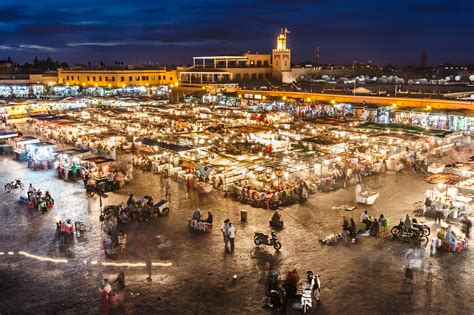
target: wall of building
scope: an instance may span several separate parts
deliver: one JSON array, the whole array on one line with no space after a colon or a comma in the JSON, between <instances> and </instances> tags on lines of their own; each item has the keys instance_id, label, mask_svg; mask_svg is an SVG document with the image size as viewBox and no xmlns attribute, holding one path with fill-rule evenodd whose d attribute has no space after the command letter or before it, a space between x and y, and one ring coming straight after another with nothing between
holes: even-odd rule
<instances>
[{"instance_id":1,"label":"wall of building","mask_svg":"<svg viewBox=\"0 0 474 315\"><path fill-rule=\"evenodd\" d=\"M259 67L253 68L249 67L251 68L230 68L224 69L228 72L232 74L232 81L241 81L260 80L271 75L272 71L272 67Z\"/></svg>"},{"instance_id":2,"label":"wall of building","mask_svg":"<svg viewBox=\"0 0 474 315\"><path fill-rule=\"evenodd\" d=\"M248 66L265 67L270 67L271 65L271 55L269 54L245 54L246 57L247 55L248 61Z\"/></svg>"},{"instance_id":3,"label":"wall of building","mask_svg":"<svg viewBox=\"0 0 474 315\"><path fill-rule=\"evenodd\" d=\"M298 79L302 76L321 76L326 75L340 77L340 76L353 75L356 73L353 69L321 69L313 67L314 68L293 68L289 71L282 74L282 83L292 83Z\"/></svg>"},{"instance_id":4,"label":"wall of building","mask_svg":"<svg viewBox=\"0 0 474 315\"><path fill-rule=\"evenodd\" d=\"M87 86L116 87L130 86L159 85L174 84L178 79L177 70L170 70L170 71L162 69L156 70L74 70L68 70L58 69L58 84L65 84Z\"/></svg>"}]
</instances>

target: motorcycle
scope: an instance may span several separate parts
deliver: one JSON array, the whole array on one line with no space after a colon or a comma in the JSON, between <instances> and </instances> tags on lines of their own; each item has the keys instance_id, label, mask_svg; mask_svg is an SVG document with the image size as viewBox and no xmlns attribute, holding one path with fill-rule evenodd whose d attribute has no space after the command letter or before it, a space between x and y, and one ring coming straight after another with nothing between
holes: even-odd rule
<instances>
[{"instance_id":1,"label":"motorcycle","mask_svg":"<svg viewBox=\"0 0 474 315\"><path fill-rule=\"evenodd\" d=\"M307 314L312 310L313 297L318 303L320 300L321 284L319 275L315 275L312 271L306 271L306 282L303 291L301 299L302 314Z\"/></svg>"},{"instance_id":2,"label":"motorcycle","mask_svg":"<svg viewBox=\"0 0 474 315\"><path fill-rule=\"evenodd\" d=\"M5 184L4 189L6 193L10 193L13 190L19 189L24 190L24 185L21 181L20 179L16 179L16 180L9 183Z\"/></svg>"},{"instance_id":3,"label":"motorcycle","mask_svg":"<svg viewBox=\"0 0 474 315\"><path fill-rule=\"evenodd\" d=\"M274 308L279 309L283 304L286 298L285 293L281 285L281 281L279 278L279 274L275 271L271 271L267 274L266 281L266 296L263 301L262 306L264 308Z\"/></svg>"},{"instance_id":4,"label":"motorcycle","mask_svg":"<svg viewBox=\"0 0 474 315\"><path fill-rule=\"evenodd\" d=\"M426 237L430 235L430 227L427 225L422 221L421 220L419 224L414 218L413 221L413 227L417 229L418 229L419 233L421 237L426 236Z\"/></svg>"},{"instance_id":5,"label":"motorcycle","mask_svg":"<svg viewBox=\"0 0 474 315\"><path fill-rule=\"evenodd\" d=\"M255 232L254 238L254 242L256 246L261 245L273 246L275 250L280 250L281 248L281 244L277 235L273 232L271 232L271 238L267 235L263 233L259 232Z\"/></svg>"},{"instance_id":6,"label":"motorcycle","mask_svg":"<svg viewBox=\"0 0 474 315\"><path fill-rule=\"evenodd\" d=\"M391 229L391 233L394 237L405 238L414 239L418 239L422 236L423 236L418 228L413 228L405 229L404 222L403 220L400 220L399 224L395 226Z\"/></svg>"}]
</instances>

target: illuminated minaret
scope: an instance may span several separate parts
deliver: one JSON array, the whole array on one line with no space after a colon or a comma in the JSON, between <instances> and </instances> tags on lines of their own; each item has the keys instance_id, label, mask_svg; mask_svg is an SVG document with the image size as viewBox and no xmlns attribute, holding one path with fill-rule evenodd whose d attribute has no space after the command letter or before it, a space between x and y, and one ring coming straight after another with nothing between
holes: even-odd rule
<instances>
[{"instance_id":1,"label":"illuminated minaret","mask_svg":"<svg viewBox=\"0 0 474 315\"><path fill-rule=\"evenodd\" d=\"M280 33L277 37L277 44L276 48L272 52L272 76L278 78L282 78L282 74L285 72L289 72L291 68L291 50L287 49L286 45L287 35L289 32L286 28L282 28Z\"/></svg>"}]
</instances>

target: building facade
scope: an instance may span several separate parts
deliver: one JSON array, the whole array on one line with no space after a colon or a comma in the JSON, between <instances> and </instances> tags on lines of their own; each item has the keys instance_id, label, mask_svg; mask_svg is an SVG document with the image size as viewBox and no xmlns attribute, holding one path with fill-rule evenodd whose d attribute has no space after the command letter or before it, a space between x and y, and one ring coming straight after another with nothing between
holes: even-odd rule
<instances>
[{"instance_id":1,"label":"building facade","mask_svg":"<svg viewBox=\"0 0 474 315\"><path fill-rule=\"evenodd\" d=\"M58 69L58 83L60 84L86 86L108 87L113 88L119 87L136 86L170 85L176 83L178 76L176 70L156 69L116 69L108 70L96 69L80 70Z\"/></svg>"},{"instance_id":2,"label":"building facade","mask_svg":"<svg viewBox=\"0 0 474 315\"><path fill-rule=\"evenodd\" d=\"M286 37L288 32L285 27L277 37L277 45L271 54L246 53L241 55L213 56L207 56L193 57L193 66L183 70L179 74L181 84L198 85L207 84L236 83L250 81L263 80L273 78L282 79L282 73L291 70L291 51L286 48Z\"/></svg>"}]
</instances>

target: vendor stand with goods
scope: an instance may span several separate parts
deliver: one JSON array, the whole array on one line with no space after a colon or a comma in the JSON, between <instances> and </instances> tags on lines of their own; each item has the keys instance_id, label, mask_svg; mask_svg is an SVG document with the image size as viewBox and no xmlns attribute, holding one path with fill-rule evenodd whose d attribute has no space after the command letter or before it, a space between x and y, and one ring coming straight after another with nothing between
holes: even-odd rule
<instances>
[{"instance_id":1,"label":"vendor stand with goods","mask_svg":"<svg viewBox=\"0 0 474 315\"><path fill-rule=\"evenodd\" d=\"M81 169L81 159L85 158L88 154L89 156L91 151L79 149L70 149L68 150L58 151L54 163L54 167L58 173L58 178L66 180L74 181L78 178L82 178Z\"/></svg>"},{"instance_id":2,"label":"vendor stand with goods","mask_svg":"<svg viewBox=\"0 0 474 315\"><path fill-rule=\"evenodd\" d=\"M435 216L436 212L442 212L443 218L448 219L446 218L458 219L462 216L471 214L471 208L470 204L473 200L470 196L461 194L459 190L455 185L459 183L462 178L458 175L447 173L437 173L439 174L434 174L425 178L425 181L434 185L433 189L429 189L425 191L423 205L423 215L430 216Z\"/></svg>"},{"instance_id":3,"label":"vendor stand with goods","mask_svg":"<svg viewBox=\"0 0 474 315\"><path fill-rule=\"evenodd\" d=\"M451 226L446 227L442 227L438 229L437 233L437 237L432 240L432 246L434 246L438 249L444 250L448 252L455 252L459 253L467 249L468 245L468 238L458 235L453 231Z\"/></svg>"},{"instance_id":4,"label":"vendor stand with goods","mask_svg":"<svg viewBox=\"0 0 474 315\"><path fill-rule=\"evenodd\" d=\"M28 159L28 153L27 146L31 144L38 143L40 142L40 140L34 137L28 136L23 136L21 137L17 137L12 139L11 142L14 149L14 152L16 156L16 159L20 161L27 161Z\"/></svg>"},{"instance_id":5,"label":"vendor stand with goods","mask_svg":"<svg viewBox=\"0 0 474 315\"><path fill-rule=\"evenodd\" d=\"M40 142L38 143L34 143L26 145L27 153L28 167L37 170L43 169L44 170L51 169L53 165L52 164L54 160L55 152L56 145L51 142Z\"/></svg>"},{"instance_id":6,"label":"vendor stand with goods","mask_svg":"<svg viewBox=\"0 0 474 315\"><path fill-rule=\"evenodd\" d=\"M356 202L359 203L363 204L372 205L379 196L379 193L372 192L367 190L363 190L362 185L357 183L356 188Z\"/></svg>"},{"instance_id":7,"label":"vendor stand with goods","mask_svg":"<svg viewBox=\"0 0 474 315\"><path fill-rule=\"evenodd\" d=\"M125 184L129 182L131 179L130 175L122 168L117 165L114 160L101 157L89 157L81 160L81 168L83 172L83 178L87 187L91 186L96 187L103 186L107 192L123 188Z\"/></svg>"}]
</instances>

